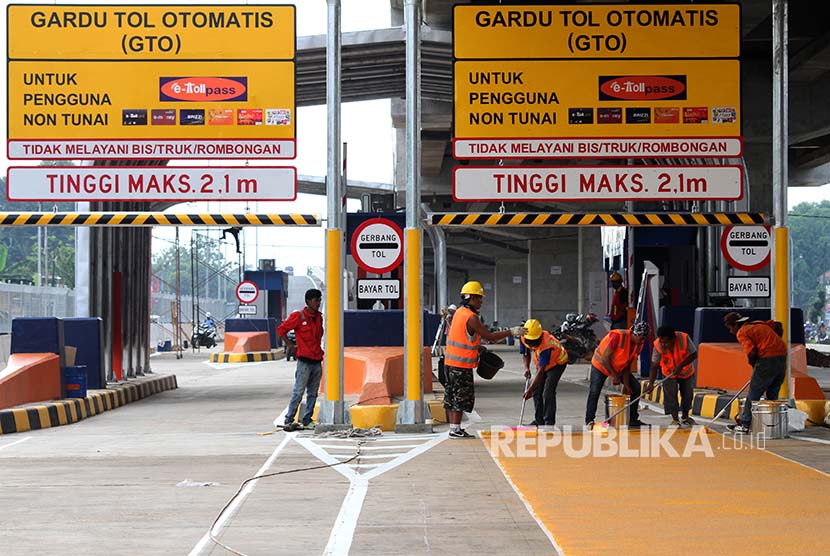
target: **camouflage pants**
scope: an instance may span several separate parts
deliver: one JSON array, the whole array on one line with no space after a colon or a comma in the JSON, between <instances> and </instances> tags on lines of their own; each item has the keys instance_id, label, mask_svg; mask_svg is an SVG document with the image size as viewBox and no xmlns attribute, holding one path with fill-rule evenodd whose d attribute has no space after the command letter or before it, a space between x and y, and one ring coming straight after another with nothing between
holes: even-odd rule
<instances>
[{"instance_id":1,"label":"camouflage pants","mask_svg":"<svg viewBox=\"0 0 830 556\"><path fill-rule=\"evenodd\" d=\"M443 407L451 411L457 411L470 412L473 410L475 399L473 377L473 369L460 368L446 365L447 383L445 386L445 391Z\"/></svg>"}]
</instances>

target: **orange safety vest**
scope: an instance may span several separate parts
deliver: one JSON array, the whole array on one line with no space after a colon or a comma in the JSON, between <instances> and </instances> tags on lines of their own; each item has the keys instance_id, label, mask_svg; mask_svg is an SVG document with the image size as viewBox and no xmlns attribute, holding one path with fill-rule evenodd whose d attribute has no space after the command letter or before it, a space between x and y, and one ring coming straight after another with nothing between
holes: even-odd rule
<instances>
[{"instance_id":1,"label":"orange safety vest","mask_svg":"<svg viewBox=\"0 0 830 556\"><path fill-rule=\"evenodd\" d=\"M539 345L534 347L527 345L524 337L520 336L520 340L526 349L533 353L534 363L539 371L546 371L556 366L568 363L568 356L567 352L558 339L547 331L543 331ZM551 356L548 366L544 369L538 369L539 365L539 354L547 350L552 350Z\"/></svg>"},{"instance_id":2,"label":"orange safety vest","mask_svg":"<svg viewBox=\"0 0 830 556\"><path fill-rule=\"evenodd\" d=\"M467 368L472 369L478 367L479 355L478 348L480 344L480 335L476 333L471 342L467 332L467 323L472 316L476 314L474 311L467 307L462 306L457 310L453 316L447 339L447 343L445 351L445 364L460 368Z\"/></svg>"},{"instance_id":3,"label":"orange safety vest","mask_svg":"<svg viewBox=\"0 0 830 556\"><path fill-rule=\"evenodd\" d=\"M659 339L654 341L654 348L660 355L660 365L663 376L668 377L676 367L680 363L689 356L689 339L687 334L679 331L675 333L675 339L672 350L665 352L661 349ZM685 379L691 377L694 373L694 367L692 363L682 368L675 378Z\"/></svg>"},{"instance_id":4,"label":"orange safety vest","mask_svg":"<svg viewBox=\"0 0 830 556\"><path fill-rule=\"evenodd\" d=\"M628 330L611 330L603 339L595 350L592 359L592 366L593 366L607 376L611 376L611 370L605 368L602 363L600 356L606 349L614 334L620 336L619 341L619 345L612 355L611 360L611 365L614 372L619 373L629 366L638 356L642 348L642 344L637 345L635 349L631 349L634 345L631 341L631 332Z\"/></svg>"}]
</instances>

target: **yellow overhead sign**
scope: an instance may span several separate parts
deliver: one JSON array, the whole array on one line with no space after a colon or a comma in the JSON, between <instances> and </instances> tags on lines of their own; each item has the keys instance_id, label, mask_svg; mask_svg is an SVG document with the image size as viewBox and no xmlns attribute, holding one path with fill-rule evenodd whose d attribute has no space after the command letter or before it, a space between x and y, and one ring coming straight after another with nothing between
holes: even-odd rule
<instances>
[{"instance_id":1,"label":"yellow overhead sign","mask_svg":"<svg viewBox=\"0 0 830 556\"><path fill-rule=\"evenodd\" d=\"M163 63L129 62L110 63L75 61L13 61L8 64L8 140L25 139L210 139L293 139L295 135L295 87L294 62L169 62Z\"/></svg>"},{"instance_id":2,"label":"yellow overhead sign","mask_svg":"<svg viewBox=\"0 0 830 556\"><path fill-rule=\"evenodd\" d=\"M636 4L547 6L493 5L455 5L454 10L454 56L458 59L659 58L703 58L736 57L740 56L740 4Z\"/></svg>"},{"instance_id":3,"label":"yellow overhead sign","mask_svg":"<svg viewBox=\"0 0 830 556\"><path fill-rule=\"evenodd\" d=\"M117 60L288 60L295 58L295 6L291 5L225 5L217 6L195 5L156 5L152 6L130 5L9 5L7 11L8 59Z\"/></svg>"},{"instance_id":4,"label":"yellow overhead sign","mask_svg":"<svg viewBox=\"0 0 830 556\"><path fill-rule=\"evenodd\" d=\"M454 69L455 138L703 137L740 137L740 66L738 60L684 60L682 64L670 60L524 61L455 61Z\"/></svg>"}]
</instances>

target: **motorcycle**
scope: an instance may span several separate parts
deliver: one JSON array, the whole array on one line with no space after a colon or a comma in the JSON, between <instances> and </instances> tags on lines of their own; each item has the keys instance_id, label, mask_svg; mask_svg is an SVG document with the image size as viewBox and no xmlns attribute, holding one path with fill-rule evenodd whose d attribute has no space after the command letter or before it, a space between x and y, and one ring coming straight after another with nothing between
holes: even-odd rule
<instances>
[{"instance_id":1,"label":"motorcycle","mask_svg":"<svg viewBox=\"0 0 830 556\"><path fill-rule=\"evenodd\" d=\"M216 327L208 323L200 323L197 327L192 336L192 345L195 347L202 347L211 348L217 345Z\"/></svg>"},{"instance_id":2,"label":"motorcycle","mask_svg":"<svg viewBox=\"0 0 830 556\"><path fill-rule=\"evenodd\" d=\"M597 339L592 327L599 319L596 314L592 313L582 314L572 313L568 313L560 326L559 330L555 330L553 334L563 345L568 353L570 363L575 363L580 359L585 359L589 358L598 345Z\"/></svg>"}]
</instances>

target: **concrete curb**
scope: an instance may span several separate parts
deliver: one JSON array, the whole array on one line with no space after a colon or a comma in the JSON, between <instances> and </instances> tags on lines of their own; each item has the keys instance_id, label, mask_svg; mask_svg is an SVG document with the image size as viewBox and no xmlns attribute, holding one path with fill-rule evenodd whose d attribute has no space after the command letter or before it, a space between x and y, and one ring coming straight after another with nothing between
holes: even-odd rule
<instances>
[{"instance_id":1,"label":"concrete curb","mask_svg":"<svg viewBox=\"0 0 830 556\"><path fill-rule=\"evenodd\" d=\"M126 383L112 384L105 390L90 390L85 398L66 399L28 405L10 409L0 410L0 434L6 434L53 427L75 423L86 418L139 400L160 392L177 388L177 380L175 375L165 375L148 378L140 378Z\"/></svg>"},{"instance_id":2,"label":"concrete curb","mask_svg":"<svg viewBox=\"0 0 830 556\"><path fill-rule=\"evenodd\" d=\"M280 359L285 355L274 351L268 352L260 352L238 353L225 352L210 354L210 363L230 363L251 362L272 361Z\"/></svg>"}]
</instances>

